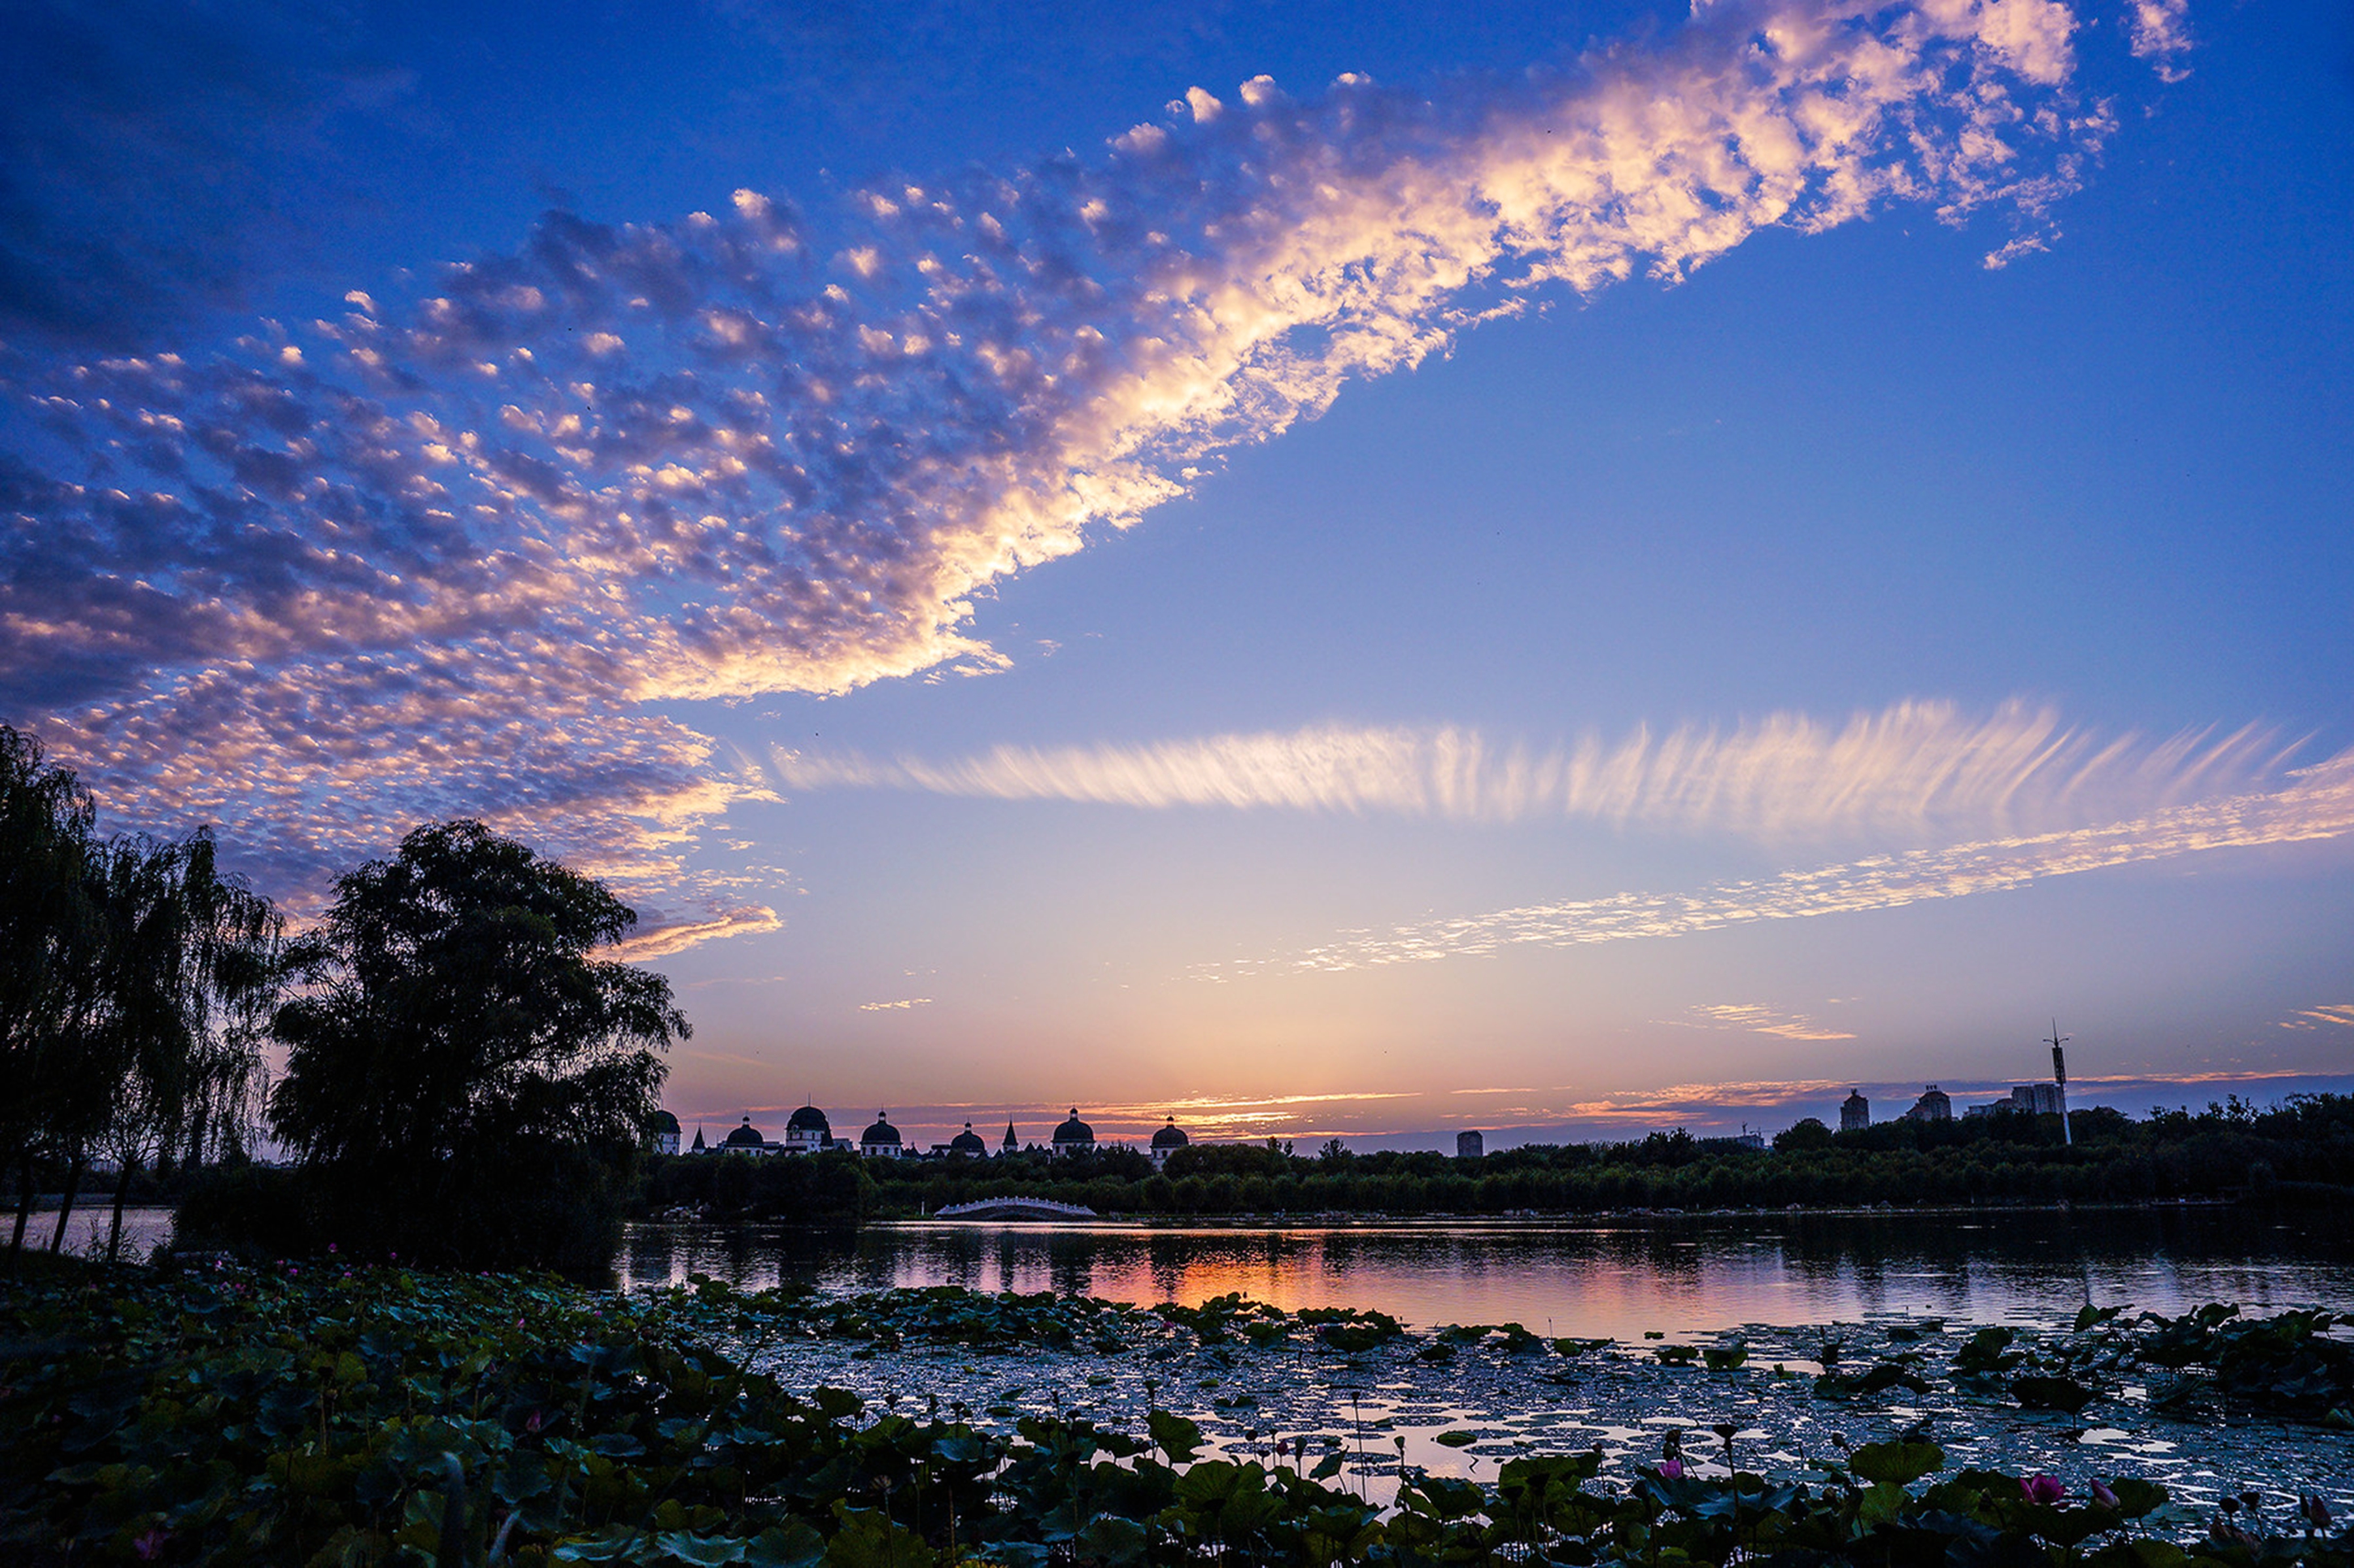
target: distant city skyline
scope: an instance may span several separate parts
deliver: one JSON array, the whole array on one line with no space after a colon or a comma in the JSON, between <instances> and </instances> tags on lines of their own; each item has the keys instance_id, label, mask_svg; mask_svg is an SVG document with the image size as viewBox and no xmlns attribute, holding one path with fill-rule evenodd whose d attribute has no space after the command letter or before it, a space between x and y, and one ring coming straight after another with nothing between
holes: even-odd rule
<instances>
[{"instance_id":1,"label":"distant city skyline","mask_svg":"<svg viewBox=\"0 0 2354 1568\"><path fill-rule=\"evenodd\" d=\"M662 968L692 1022L665 1093L682 1120L885 1104L918 1136L1093 1104L1114 1129L1186 1119L1211 1137L1515 1141L1832 1117L1845 1093L1994 1095L2035 1075L2052 1013L2071 1035L2077 1101L2135 1108L2354 1082L2354 17L2316 0L2256 10L2173 0L1991 0L1862 9L1826 0L1196 3L1063 13L879 0L835 15L739 6L182 12L147 27L38 0L0 23L16 73L0 289L0 714L85 775L109 830L218 831L226 862L302 917L419 821L472 815L613 885L642 917L624 957Z\"/></svg>"},{"instance_id":2,"label":"distant city skyline","mask_svg":"<svg viewBox=\"0 0 2354 1568\"><path fill-rule=\"evenodd\" d=\"M1859 1087L1872 1102L1874 1123L1895 1120L1933 1081L1953 1097L1957 1118L1973 1104L2007 1098L2015 1085L2037 1081L2022 1076L2006 1079L1676 1086L1675 1089L1565 1105L1556 1118L1535 1121L1485 1118L1478 1109L1445 1109L1452 1123L1416 1120L1425 1101L1400 1097L1335 1118L1324 1103L1301 1109L1212 1101L1078 1107L1103 1143L1142 1147L1172 1116L1196 1143L1291 1141L1298 1154L1314 1154L1327 1139L1339 1138L1353 1150L1429 1150L1451 1152L1459 1130L1479 1129L1491 1152L1529 1143L1638 1140L1654 1131L1688 1130L1696 1137L1729 1136L1749 1127L1772 1134L1810 1116L1837 1129L1840 1099ZM2076 1111L2106 1107L2140 1118L2158 1107L2200 1110L2232 1095L2264 1107L2299 1093L2354 1093L2354 1075L2221 1075L2200 1080L2132 1077L2071 1079L2070 1105ZM1023 1146L1044 1147L1066 1107L1026 1102L985 1102L970 1105L881 1107L914 1149L944 1144L970 1120L995 1150L1007 1120L1014 1123ZM772 1136L800 1103L721 1107L708 1115L677 1109L685 1141L701 1127L712 1145L746 1118ZM830 1118L864 1121L875 1112L843 1099L839 1107L819 1103ZM835 1132L855 1143L856 1128Z\"/></svg>"}]
</instances>

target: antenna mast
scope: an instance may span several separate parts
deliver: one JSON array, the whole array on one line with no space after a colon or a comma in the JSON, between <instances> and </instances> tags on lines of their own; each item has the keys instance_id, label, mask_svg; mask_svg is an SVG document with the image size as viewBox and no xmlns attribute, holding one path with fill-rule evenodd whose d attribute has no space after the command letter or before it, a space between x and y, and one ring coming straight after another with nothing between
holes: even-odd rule
<instances>
[{"instance_id":1,"label":"antenna mast","mask_svg":"<svg viewBox=\"0 0 2354 1568\"><path fill-rule=\"evenodd\" d=\"M2070 1126L2066 1091L2067 1080L2062 1046L2071 1037L2059 1034L2055 1018L2052 1022L2052 1033L2043 1042L2051 1046L2054 1076L2057 1088L2065 1144L2073 1148L2073 1133Z\"/></svg>"}]
</instances>

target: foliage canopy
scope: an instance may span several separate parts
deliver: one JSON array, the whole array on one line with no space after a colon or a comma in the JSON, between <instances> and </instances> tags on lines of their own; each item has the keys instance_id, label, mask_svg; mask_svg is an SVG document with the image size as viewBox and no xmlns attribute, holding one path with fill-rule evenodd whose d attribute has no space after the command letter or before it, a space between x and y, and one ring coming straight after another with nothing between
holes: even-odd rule
<instances>
[{"instance_id":1,"label":"foliage canopy","mask_svg":"<svg viewBox=\"0 0 2354 1568\"><path fill-rule=\"evenodd\" d=\"M290 947L288 969L302 990L279 1008L271 1030L288 1050L286 1074L270 1096L269 1125L315 1178L340 1240L435 1258L596 1267L605 1263L626 1173L666 1071L657 1053L691 1032L663 978L596 953L626 935L636 916L601 885L470 820L418 828L391 859L372 862L342 878L326 919Z\"/></svg>"}]
</instances>

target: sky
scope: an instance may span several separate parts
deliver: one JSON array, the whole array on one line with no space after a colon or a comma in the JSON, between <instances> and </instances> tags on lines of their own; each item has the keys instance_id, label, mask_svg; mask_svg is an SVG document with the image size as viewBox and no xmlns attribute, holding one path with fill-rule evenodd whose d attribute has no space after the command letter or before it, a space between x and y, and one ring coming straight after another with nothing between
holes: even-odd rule
<instances>
[{"instance_id":1,"label":"sky","mask_svg":"<svg viewBox=\"0 0 2354 1568\"><path fill-rule=\"evenodd\" d=\"M972 4L220 6L32 3L0 22L0 714L85 776L111 827L219 832L229 862L300 918L420 821L473 815L614 885L641 915L627 955L669 975L695 1033L671 1052L670 1107L712 1133L813 1100L848 1134L880 1108L919 1143L1084 1111L1102 1137L1135 1139L1172 1116L1201 1136L1407 1147L1783 1127L1861 1087L1885 1117L1935 1081L1966 1103L2044 1075L2056 1020L2078 1096L2128 1109L2354 1086L2354 20L2328 3L1711 0L1696 5L1211 4L1091 10Z\"/></svg>"}]
</instances>

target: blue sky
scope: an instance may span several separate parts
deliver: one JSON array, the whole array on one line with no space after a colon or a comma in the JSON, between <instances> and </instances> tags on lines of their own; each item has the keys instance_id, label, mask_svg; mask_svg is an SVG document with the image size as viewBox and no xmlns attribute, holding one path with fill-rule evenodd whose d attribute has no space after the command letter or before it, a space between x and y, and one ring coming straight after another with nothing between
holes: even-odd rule
<instances>
[{"instance_id":1,"label":"blue sky","mask_svg":"<svg viewBox=\"0 0 2354 1568\"><path fill-rule=\"evenodd\" d=\"M313 908L326 880L428 817L475 813L621 885L697 1027L673 1058L673 1107L715 1124L815 1098L847 1126L877 1103L921 1136L1083 1102L1115 1133L1178 1115L1206 1132L1419 1139L1458 1126L1603 1132L1791 1120L1863 1084L1892 1109L1919 1087L2023 1081L2055 1012L2095 1093L2133 1107L2343 1081L2354 1060L2351 709L2354 33L2340 8L1937 1L1882 10L1769 0L1704 7L1156 6L1077 30L1046 7L461 11L31 7L14 16L0 259L0 704L91 778L113 821L174 831L210 820L262 889Z\"/></svg>"}]
</instances>

